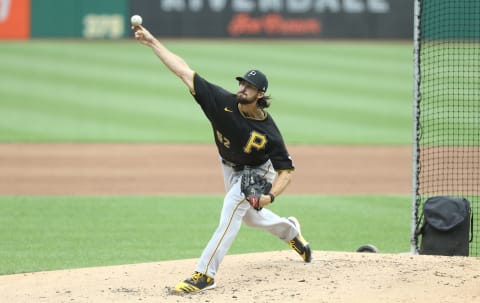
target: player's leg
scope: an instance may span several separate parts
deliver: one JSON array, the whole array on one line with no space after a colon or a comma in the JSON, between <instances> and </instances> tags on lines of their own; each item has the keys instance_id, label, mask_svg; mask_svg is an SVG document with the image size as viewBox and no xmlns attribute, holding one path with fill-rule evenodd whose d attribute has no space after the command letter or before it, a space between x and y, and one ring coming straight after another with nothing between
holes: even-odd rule
<instances>
[{"instance_id":1,"label":"player's leg","mask_svg":"<svg viewBox=\"0 0 480 303\"><path fill-rule=\"evenodd\" d=\"M240 185L238 182L225 196L219 224L212 237L203 252L197 266L196 271L202 272L211 277L214 277L222 260L227 253L239 231L241 226L243 217L251 206L244 199L240 191Z\"/></svg>"},{"instance_id":2,"label":"player's leg","mask_svg":"<svg viewBox=\"0 0 480 303\"><path fill-rule=\"evenodd\" d=\"M269 232L290 245L302 258L306 262L311 262L311 251L309 243L302 236L300 225L297 219L293 217L285 218L279 217L278 215L266 208L258 211L253 208L250 208L243 218L243 222L248 226L265 230Z\"/></svg>"},{"instance_id":3,"label":"player's leg","mask_svg":"<svg viewBox=\"0 0 480 303\"><path fill-rule=\"evenodd\" d=\"M243 219L243 222L250 227L262 229L267 231L284 241L287 242L293 238L298 235L298 231L294 224L286 218L283 218L277 215L268 209L264 207L262 210L258 211L251 207L247 212Z\"/></svg>"},{"instance_id":4,"label":"player's leg","mask_svg":"<svg viewBox=\"0 0 480 303\"><path fill-rule=\"evenodd\" d=\"M224 173L224 180L227 193L225 197L218 226L207 245L204 249L192 277L176 285L175 290L181 292L197 292L215 287L214 277L224 257L229 249L240 229L243 217L250 206L244 199L240 189L240 181L241 173L235 171L226 165L222 165Z\"/></svg>"}]
</instances>

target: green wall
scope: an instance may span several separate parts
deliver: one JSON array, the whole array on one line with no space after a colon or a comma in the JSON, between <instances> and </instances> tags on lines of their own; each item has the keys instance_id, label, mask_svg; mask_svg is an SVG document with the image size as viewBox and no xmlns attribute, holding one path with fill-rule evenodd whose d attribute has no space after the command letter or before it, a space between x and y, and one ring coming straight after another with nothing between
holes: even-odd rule
<instances>
[{"instance_id":1,"label":"green wall","mask_svg":"<svg viewBox=\"0 0 480 303\"><path fill-rule=\"evenodd\" d=\"M129 9L127 0L32 0L31 5L31 37L64 37L87 38L123 38L128 31L129 25L127 18Z\"/></svg>"}]
</instances>

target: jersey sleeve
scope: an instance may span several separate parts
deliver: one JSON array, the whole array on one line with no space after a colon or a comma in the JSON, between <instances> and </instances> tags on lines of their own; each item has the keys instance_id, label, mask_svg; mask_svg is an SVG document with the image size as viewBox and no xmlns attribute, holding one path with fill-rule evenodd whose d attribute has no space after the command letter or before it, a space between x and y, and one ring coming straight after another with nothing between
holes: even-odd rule
<instances>
[{"instance_id":1,"label":"jersey sleeve","mask_svg":"<svg viewBox=\"0 0 480 303\"><path fill-rule=\"evenodd\" d=\"M275 170L277 171L288 170L294 170L295 168L291 157L287 149L279 130L278 129L274 122L273 124L276 135L269 139L272 141L269 144L268 151L269 157Z\"/></svg>"},{"instance_id":2,"label":"jersey sleeve","mask_svg":"<svg viewBox=\"0 0 480 303\"><path fill-rule=\"evenodd\" d=\"M201 107L207 116L216 111L217 108L223 108L222 105L225 99L225 96L232 95L228 91L216 85L209 82L200 76L199 74L195 73L194 78L194 90L192 94L196 101Z\"/></svg>"},{"instance_id":3,"label":"jersey sleeve","mask_svg":"<svg viewBox=\"0 0 480 303\"><path fill-rule=\"evenodd\" d=\"M294 170L295 168L293 162L293 161L286 148L284 144L281 148L279 147L271 151L270 155L270 159L274 168L276 171L289 170Z\"/></svg>"}]
</instances>

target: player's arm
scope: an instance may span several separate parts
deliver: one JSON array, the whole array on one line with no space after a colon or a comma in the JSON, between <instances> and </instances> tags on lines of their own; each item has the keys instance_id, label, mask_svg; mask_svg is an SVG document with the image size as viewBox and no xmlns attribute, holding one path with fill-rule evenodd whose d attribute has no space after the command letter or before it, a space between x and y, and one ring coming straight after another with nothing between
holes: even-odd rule
<instances>
[{"instance_id":1,"label":"player's arm","mask_svg":"<svg viewBox=\"0 0 480 303\"><path fill-rule=\"evenodd\" d=\"M191 92L194 92L194 88L193 83L194 72L183 59L169 50L150 33L147 29L140 25L131 28L135 31L135 39L141 43L150 47L158 58L162 61L167 68L168 68L183 81Z\"/></svg>"},{"instance_id":2,"label":"player's arm","mask_svg":"<svg viewBox=\"0 0 480 303\"><path fill-rule=\"evenodd\" d=\"M276 197L282 193L287 187L290 183L292 179L292 170L281 170L283 171L279 171L277 177L276 177L271 189L270 192L272 194ZM271 203L271 197L268 195L262 195L260 200L260 204L262 207L266 205Z\"/></svg>"}]
</instances>

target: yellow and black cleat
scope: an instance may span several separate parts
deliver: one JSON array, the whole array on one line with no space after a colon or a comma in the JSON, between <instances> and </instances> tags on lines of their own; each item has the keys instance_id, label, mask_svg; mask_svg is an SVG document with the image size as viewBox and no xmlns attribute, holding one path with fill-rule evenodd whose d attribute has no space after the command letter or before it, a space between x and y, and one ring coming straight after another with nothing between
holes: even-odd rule
<instances>
[{"instance_id":1,"label":"yellow and black cleat","mask_svg":"<svg viewBox=\"0 0 480 303\"><path fill-rule=\"evenodd\" d=\"M211 278L204 274L198 272L194 272L191 278L187 279L182 282L178 283L175 287L175 292L186 293L194 293L213 288L216 286L213 278Z\"/></svg>"},{"instance_id":2,"label":"yellow and black cleat","mask_svg":"<svg viewBox=\"0 0 480 303\"><path fill-rule=\"evenodd\" d=\"M311 262L311 250L309 244L303 237L300 230L300 225L297 219L293 217L289 217L288 220L289 220L298 228L299 232L299 234L293 239L289 241L289 243L290 247L296 251L302 258L306 263Z\"/></svg>"}]
</instances>

